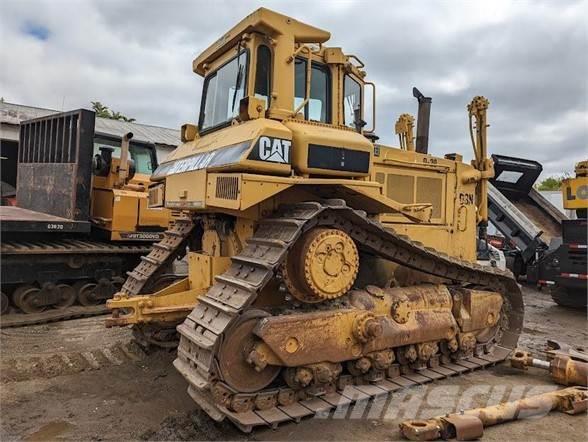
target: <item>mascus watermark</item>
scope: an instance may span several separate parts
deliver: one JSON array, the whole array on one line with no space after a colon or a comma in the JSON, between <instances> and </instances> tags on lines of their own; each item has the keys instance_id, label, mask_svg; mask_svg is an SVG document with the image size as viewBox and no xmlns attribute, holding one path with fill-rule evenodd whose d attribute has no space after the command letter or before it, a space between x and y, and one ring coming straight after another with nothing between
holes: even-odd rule
<instances>
[{"instance_id":1,"label":"mascus watermark","mask_svg":"<svg viewBox=\"0 0 588 442\"><path fill-rule=\"evenodd\" d=\"M553 391L559 388L555 385L538 385L518 384L513 386L501 385L479 384L468 387L453 385L422 385L391 392L383 390L381 394L369 395L363 393L354 386L348 386L342 391L328 397L331 407L325 401L325 409L316 413L315 418L320 419L364 419L378 421L386 421L402 419L422 419L449 413L456 413L467 409L491 406L506 402L510 402ZM533 417L539 417L546 414L550 411L548 407L543 412L535 413Z\"/></svg>"}]
</instances>

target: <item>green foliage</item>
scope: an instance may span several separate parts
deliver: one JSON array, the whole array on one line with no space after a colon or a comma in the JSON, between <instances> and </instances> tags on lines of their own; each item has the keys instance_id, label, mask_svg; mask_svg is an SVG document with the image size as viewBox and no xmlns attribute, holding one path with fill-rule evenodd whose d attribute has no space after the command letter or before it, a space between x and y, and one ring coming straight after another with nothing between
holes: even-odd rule
<instances>
[{"instance_id":1,"label":"green foliage","mask_svg":"<svg viewBox=\"0 0 588 442\"><path fill-rule=\"evenodd\" d=\"M106 118L116 120L121 120L127 122L132 122L136 121L135 118L129 118L117 111L111 111L109 108L98 101L91 101L92 107L98 117Z\"/></svg>"},{"instance_id":2,"label":"green foliage","mask_svg":"<svg viewBox=\"0 0 588 442\"><path fill-rule=\"evenodd\" d=\"M552 176L546 178L540 182L537 186L537 190L544 191L556 191L560 189L562 181L565 177L563 176Z\"/></svg>"}]
</instances>

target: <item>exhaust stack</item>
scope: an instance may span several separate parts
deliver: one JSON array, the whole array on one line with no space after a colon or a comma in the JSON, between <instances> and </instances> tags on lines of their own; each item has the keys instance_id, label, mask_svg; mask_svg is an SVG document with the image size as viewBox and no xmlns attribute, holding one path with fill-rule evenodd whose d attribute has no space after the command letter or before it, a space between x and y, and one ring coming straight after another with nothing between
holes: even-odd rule
<instances>
[{"instance_id":1,"label":"exhaust stack","mask_svg":"<svg viewBox=\"0 0 588 442\"><path fill-rule=\"evenodd\" d=\"M121 140L121 147L120 162L119 166L118 175L117 185L121 188L125 185L130 175L129 152L130 141L133 137L133 132L129 132L123 136Z\"/></svg>"},{"instance_id":2,"label":"exhaust stack","mask_svg":"<svg viewBox=\"0 0 588 442\"><path fill-rule=\"evenodd\" d=\"M430 116L432 97L426 97L415 87L413 87L413 95L418 101L418 116L417 123L416 146L416 152L427 154L428 152L429 127L430 125Z\"/></svg>"}]
</instances>

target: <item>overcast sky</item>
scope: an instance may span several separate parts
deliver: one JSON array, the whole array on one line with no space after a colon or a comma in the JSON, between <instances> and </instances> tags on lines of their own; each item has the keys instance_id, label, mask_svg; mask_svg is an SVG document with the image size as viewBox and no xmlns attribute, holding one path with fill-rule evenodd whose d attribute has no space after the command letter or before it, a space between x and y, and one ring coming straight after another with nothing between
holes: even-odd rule
<instances>
[{"instance_id":1,"label":"overcast sky","mask_svg":"<svg viewBox=\"0 0 588 442\"><path fill-rule=\"evenodd\" d=\"M572 171L574 162L588 157L588 2L584 1L307 1L214 1L210 0L162 1L2 0L0 7L0 95L10 102L66 110L89 106L94 99L143 123L175 127L196 120L202 81L191 70L192 59L247 14L262 5L332 32L330 45L343 47L346 53L357 54L366 64L369 79L377 83L377 132L383 142L397 144L393 129L398 114L406 112L416 114L416 101L411 94L412 85L433 98L430 149L432 153L460 152L469 154L471 149L467 127L466 105L474 95L482 94L490 99L489 151L535 159L543 163L545 175Z\"/></svg>"}]
</instances>

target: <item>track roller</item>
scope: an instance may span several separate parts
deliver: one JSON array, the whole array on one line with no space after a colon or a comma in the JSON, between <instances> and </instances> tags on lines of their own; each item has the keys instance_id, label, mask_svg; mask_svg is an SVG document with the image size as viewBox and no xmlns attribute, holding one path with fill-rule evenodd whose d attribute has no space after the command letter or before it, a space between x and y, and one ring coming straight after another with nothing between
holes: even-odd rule
<instances>
[{"instance_id":1,"label":"track roller","mask_svg":"<svg viewBox=\"0 0 588 442\"><path fill-rule=\"evenodd\" d=\"M68 284L58 284L56 288L59 291L60 301L56 303L53 307L57 309L64 309L74 304L76 300L76 292L72 286Z\"/></svg>"},{"instance_id":2,"label":"track roller","mask_svg":"<svg viewBox=\"0 0 588 442\"><path fill-rule=\"evenodd\" d=\"M41 304L40 294L41 290L37 287L33 285L26 284L18 287L13 294L13 303L25 313L39 313L45 310L46 306Z\"/></svg>"},{"instance_id":3,"label":"track roller","mask_svg":"<svg viewBox=\"0 0 588 442\"><path fill-rule=\"evenodd\" d=\"M95 293L97 284L93 282L83 281L79 281L74 284L73 288L76 294L79 303L84 306L90 306L97 305L100 301L96 297Z\"/></svg>"}]
</instances>

